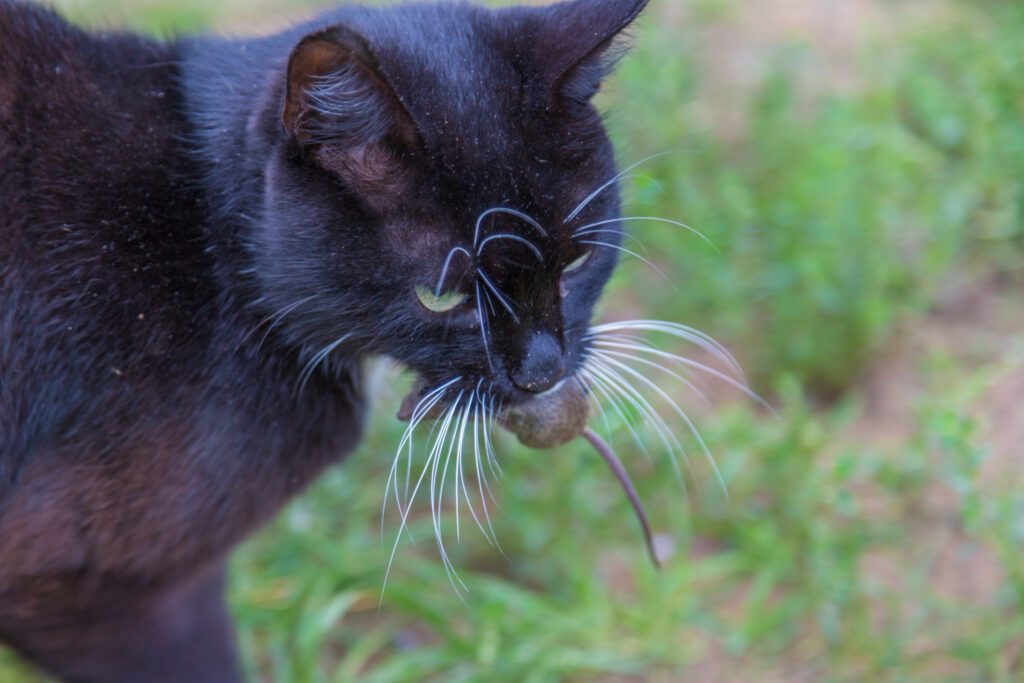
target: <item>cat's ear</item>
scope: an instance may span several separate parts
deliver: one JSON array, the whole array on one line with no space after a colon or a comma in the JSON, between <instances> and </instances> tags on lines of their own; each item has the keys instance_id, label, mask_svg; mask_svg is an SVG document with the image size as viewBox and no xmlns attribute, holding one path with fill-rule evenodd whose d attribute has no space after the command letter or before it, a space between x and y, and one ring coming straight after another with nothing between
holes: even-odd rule
<instances>
[{"instance_id":1,"label":"cat's ear","mask_svg":"<svg viewBox=\"0 0 1024 683\"><path fill-rule=\"evenodd\" d=\"M282 119L286 131L301 144L335 144L358 146L371 144L393 135L408 139L413 133L411 123L396 95L378 69L370 48L362 37L347 28L336 26L305 37L292 52L288 65L286 93Z\"/></svg>"},{"instance_id":2,"label":"cat's ear","mask_svg":"<svg viewBox=\"0 0 1024 683\"><path fill-rule=\"evenodd\" d=\"M610 72L619 58L625 53L627 45L626 30L648 4L648 0L574 0L545 8L548 14L538 47L542 50L546 63L544 69L549 88L554 94L580 102L588 101L598 90L601 82Z\"/></svg>"}]
</instances>

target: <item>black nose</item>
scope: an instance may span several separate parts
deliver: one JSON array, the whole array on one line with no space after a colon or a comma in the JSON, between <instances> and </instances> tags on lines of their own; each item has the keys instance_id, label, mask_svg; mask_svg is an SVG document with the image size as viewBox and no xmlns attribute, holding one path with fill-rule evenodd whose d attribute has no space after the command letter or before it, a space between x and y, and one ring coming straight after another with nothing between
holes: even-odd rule
<instances>
[{"instance_id":1,"label":"black nose","mask_svg":"<svg viewBox=\"0 0 1024 683\"><path fill-rule=\"evenodd\" d=\"M517 370L511 374L512 381L520 389L533 393L541 393L554 387L563 377L565 373L565 367L562 351L559 344L553 336L547 333L535 333L528 341L524 355Z\"/></svg>"}]
</instances>

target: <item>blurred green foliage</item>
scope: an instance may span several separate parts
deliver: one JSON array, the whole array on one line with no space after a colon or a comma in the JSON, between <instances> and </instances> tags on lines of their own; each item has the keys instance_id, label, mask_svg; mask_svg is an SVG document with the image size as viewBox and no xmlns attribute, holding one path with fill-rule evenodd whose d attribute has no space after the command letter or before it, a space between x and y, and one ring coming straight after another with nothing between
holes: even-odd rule
<instances>
[{"instance_id":1,"label":"blurred green foliage","mask_svg":"<svg viewBox=\"0 0 1024 683\"><path fill-rule=\"evenodd\" d=\"M1019 269L1024 193L1020 179L1024 163L1023 11L1013 4L989 3L980 12L963 11L927 33L882 46L861 61L863 83L855 95L820 94L809 99L799 93L792 74L814 54L794 48L781 50L772 73L751 96L744 129L727 141L713 133L695 110L703 78L693 58L669 59L686 39L670 32L644 34L634 55L624 65L611 106L617 137L629 151L624 159L670 150L642 168L656 182L640 183L637 199L702 231L718 246L721 256L686 235L646 225L634 230L678 279L676 291L653 286L664 295L644 306L707 326L709 322L744 355L763 389L784 375L795 375L811 390L834 396L843 391L902 318L928 309L953 272L961 272L979 257L999 269Z\"/></svg>"},{"instance_id":2,"label":"blurred green foliage","mask_svg":"<svg viewBox=\"0 0 1024 683\"><path fill-rule=\"evenodd\" d=\"M877 354L927 315L949 291L980 281L1020 282L1024 202L1024 8L1013 1L945 4L935 21L873 42L860 60L856 87L808 93L796 74L815 67L812 49L780 45L766 79L747 93L732 130L708 118L705 96L712 74L700 67L700 25L743 11L742 3L693 2L696 26L650 19L603 100L624 164L667 150L630 177L630 213L681 220L709 236L717 251L683 229L640 221L629 226L674 287L634 261L619 269L605 305L607 316L655 317L691 323L730 342L780 417L744 404L728 405L699 421L727 485L728 497L696 458L685 495L664 460L645 458L613 414L609 426L659 529L673 538L675 556L660 574L648 566L628 504L602 464L580 445L545 453L525 451L503 437L498 446L506 474L494 523L505 554L490 547L465 519L459 544L450 513L445 520L449 554L469 589L464 601L453 591L434 546L428 514L410 521L416 545L403 541L383 596L380 591L398 520L390 514L381 537L380 502L400 428L388 416L399 394L388 396L364 446L345 465L334 469L238 554L231 593L252 680L303 683L330 681L540 683L563 681L1021 681L1024 640L1024 487L984 479L987 423L974 410L994 381L1023 366L1019 351L968 365L947 354L914 358L908 371L923 383L899 440L879 446L858 429L867 400L856 381ZM154 32L218 21L228 12L211 4L147 2L129 20ZM950 565L989 568L962 592L938 578ZM931 541L940 528L958 538L959 565ZM12 662L0 665L0 683L36 680ZM79 4L74 16L87 19L111 0ZM933 510L937 496L946 501L939 526Z\"/></svg>"}]
</instances>

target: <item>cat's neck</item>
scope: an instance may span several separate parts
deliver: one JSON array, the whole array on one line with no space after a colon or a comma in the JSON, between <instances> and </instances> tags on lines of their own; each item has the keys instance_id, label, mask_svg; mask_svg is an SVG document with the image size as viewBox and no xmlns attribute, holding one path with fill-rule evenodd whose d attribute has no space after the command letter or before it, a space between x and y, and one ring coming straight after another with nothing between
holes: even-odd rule
<instances>
[{"instance_id":1,"label":"cat's neck","mask_svg":"<svg viewBox=\"0 0 1024 683\"><path fill-rule=\"evenodd\" d=\"M188 142L201 170L201 184L207 208L205 231L207 250L213 257L215 275L221 294L222 315L231 318L240 318L243 325L251 325L264 313L259 305L261 296L253 260L252 240L254 227L261 214L265 180L265 160L270 152L256 128L274 106L273 101L281 96L281 77L288 55L290 37L277 36L253 40L202 39L183 42L179 47L181 55L181 87L191 134Z\"/></svg>"},{"instance_id":2,"label":"cat's neck","mask_svg":"<svg viewBox=\"0 0 1024 683\"><path fill-rule=\"evenodd\" d=\"M264 161L269 150L264 149L255 128L275 97L280 97L280 73L287 58L287 41L275 38L244 41L210 40L189 42L183 45L182 81L186 110L193 132L194 151L203 167L203 186L209 202L209 229L212 248L224 251L236 258L244 258L239 249L245 246L246 228L259 213L264 179Z\"/></svg>"},{"instance_id":3,"label":"cat's neck","mask_svg":"<svg viewBox=\"0 0 1024 683\"><path fill-rule=\"evenodd\" d=\"M189 41L180 46L182 56L181 75L187 117L192 134L191 145L202 169L202 184L207 206L206 239L221 294L219 307L226 322L224 333L231 346L248 347L252 355L265 358L280 340L283 354L305 364L312 350L303 348L300 341L282 336L278 309L266 302L255 255L260 246L256 233L263 216L269 158L281 152L270 141L281 140L281 118L285 72L290 51L306 30L307 26L269 37L242 41L218 39ZM361 363L358 357L345 357L340 348L332 360L340 373L349 373Z\"/></svg>"}]
</instances>

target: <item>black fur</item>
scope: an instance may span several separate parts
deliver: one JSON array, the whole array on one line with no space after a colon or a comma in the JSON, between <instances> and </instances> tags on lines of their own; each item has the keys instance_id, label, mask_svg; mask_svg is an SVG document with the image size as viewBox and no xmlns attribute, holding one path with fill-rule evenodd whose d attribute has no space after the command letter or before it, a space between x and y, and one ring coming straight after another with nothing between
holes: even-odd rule
<instances>
[{"instance_id":1,"label":"black fur","mask_svg":"<svg viewBox=\"0 0 1024 683\"><path fill-rule=\"evenodd\" d=\"M573 222L563 220L593 189L616 175L612 151L590 99L614 54L616 36L641 10L646 0L582 0L546 7L489 10L463 4L341 8L272 38L233 41L209 38L160 43L124 34L86 34L38 6L0 0L0 637L46 670L66 681L231 681L239 678L221 593L222 565L228 550L358 442L363 418L360 367L372 355L395 357L434 385L458 374L469 387L483 379L506 404L526 401L578 367L593 306L615 264L614 249L598 248L581 271L563 276L562 269L586 251L571 235L584 222L618 216L617 192L604 192ZM470 302L443 316L426 310L416 298L415 286L437 285L468 294ZM513 308L485 310L491 343L484 349L475 297L484 272ZM478 216L496 206L527 213L538 225L501 212L482 222L482 237L505 234L472 258L454 247L472 252ZM323 364L309 365L328 347Z\"/></svg>"}]
</instances>

